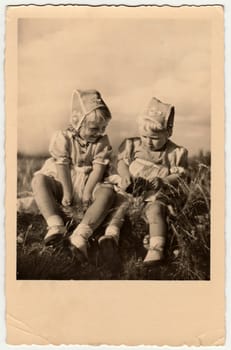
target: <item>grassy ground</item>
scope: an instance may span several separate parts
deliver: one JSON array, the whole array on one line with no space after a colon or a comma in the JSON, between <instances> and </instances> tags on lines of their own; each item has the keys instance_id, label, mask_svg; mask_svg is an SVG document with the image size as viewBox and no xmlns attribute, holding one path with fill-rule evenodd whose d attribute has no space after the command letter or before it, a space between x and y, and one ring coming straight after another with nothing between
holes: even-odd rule
<instances>
[{"instance_id":1,"label":"grassy ground","mask_svg":"<svg viewBox=\"0 0 231 350\"><path fill-rule=\"evenodd\" d=\"M130 207L121 234L119 250L120 262L112 269L105 265L101 258L98 247L98 238L104 233L105 223L97 230L89 243L89 263L81 263L73 257L69 248L68 241L56 248L46 248L43 243L43 238L46 232L46 224L41 215L20 213L17 214L17 279L70 280L103 280L107 279L124 280L208 280L210 276L210 165L209 156L202 153L190 160L190 170L191 180L182 183L178 190L171 193L171 200L169 208L168 223L169 230L165 254L166 258L162 263L152 268L145 268L141 262L147 251L142 243L147 231L147 226L140 214L139 198ZM32 190L30 186L32 175L40 167L44 160L43 158L27 158L20 156L18 160L18 193L25 195ZM72 208L72 212L63 214L70 231L81 219L81 208Z\"/></svg>"}]
</instances>

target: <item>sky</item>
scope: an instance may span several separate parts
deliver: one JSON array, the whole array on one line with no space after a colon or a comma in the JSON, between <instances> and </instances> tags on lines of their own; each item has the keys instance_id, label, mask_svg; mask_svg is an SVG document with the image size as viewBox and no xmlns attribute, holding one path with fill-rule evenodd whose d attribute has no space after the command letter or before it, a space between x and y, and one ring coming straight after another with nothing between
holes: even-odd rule
<instances>
[{"instance_id":1,"label":"sky","mask_svg":"<svg viewBox=\"0 0 231 350\"><path fill-rule=\"evenodd\" d=\"M18 25L18 150L26 154L36 155L47 152L51 136L56 130L67 127L70 117L71 95L74 88L84 89L94 88L100 91L112 114L112 120L107 130L110 140L115 151L125 137L138 136L137 119L153 96L167 103L173 104L176 110L174 130L172 140L178 144L186 147L191 155L195 154L201 149L210 151L210 63L211 59L210 44L210 25L205 20L163 19L141 18L88 19L84 18L46 18L20 19Z\"/></svg>"}]
</instances>

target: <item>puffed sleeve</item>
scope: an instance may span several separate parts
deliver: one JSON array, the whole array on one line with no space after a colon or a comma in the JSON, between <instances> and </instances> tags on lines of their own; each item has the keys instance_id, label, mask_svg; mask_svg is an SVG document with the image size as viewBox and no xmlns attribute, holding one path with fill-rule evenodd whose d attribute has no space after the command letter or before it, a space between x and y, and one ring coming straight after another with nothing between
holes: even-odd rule
<instances>
[{"instance_id":1,"label":"puffed sleeve","mask_svg":"<svg viewBox=\"0 0 231 350\"><path fill-rule=\"evenodd\" d=\"M188 150L183 147L177 147L174 152L171 158L171 166L170 170L171 174L185 174L188 167Z\"/></svg>"},{"instance_id":2,"label":"puffed sleeve","mask_svg":"<svg viewBox=\"0 0 231 350\"><path fill-rule=\"evenodd\" d=\"M70 142L68 136L62 131L57 131L53 136L50 143L49 150L50 153L53 158L56 162L58 164L70 164L71 159L70 158Z\"/></svg>"},{"instance_id":3,"label":"puffed sleeve","mask_svg":"<svg viewBox=\"0 0 231 350\"><path fill-rule=\"evenodd\" d=\"M133 147L133 140L131 139L125 139L121 144L119 148L119 149L117 157L118 161L123 160L124 160L125 164L127 164L129 166L132 160Z\"/></svg>"},{"instance_id":4,"label":"puffed sleeve","mask_svg":"<svg viewBox=\"0 0 231 350\"><path fill-rule=\"evenodd\" d=\"M111 162L112 156L112 148L111 146L107 135L103 135L97 143L94 153L93 162L93 164L98 164L107 165Z\"/></svg>"}]
</instances>

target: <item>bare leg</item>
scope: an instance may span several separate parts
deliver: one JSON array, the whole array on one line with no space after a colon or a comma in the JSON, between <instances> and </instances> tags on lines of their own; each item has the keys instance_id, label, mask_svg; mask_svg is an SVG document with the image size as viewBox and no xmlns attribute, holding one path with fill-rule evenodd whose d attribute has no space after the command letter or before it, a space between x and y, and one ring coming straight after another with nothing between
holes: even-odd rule
<instances>
[{"instance_id":1,"label":"bare leg","mask_svg":"<svg viewBox=\"0 0 231 350\"><path fill-rule=\"evenodd\" d=\"M117 193L115 203L113 206L113 211L108 224L108 227L113 226L118 227L120 230L124 222L124 218L126 214L129 204L128 200L122 195Z\"/></svg>"},{"instance_id":2,"label":"bare leg","mask_svg":"<svg viewBox=\"0 0 231 350\"><path fill-rule=\"evenodd\" d=\"M115 198L115 194L112 188L99 187L95 194L95 199L91 206L88 208L81 222L81 223L89 226L94 230L100 225L108 214L108 213L112 206Z\"/></svg>"},{"instance_id":3,"label":"bare leg","mask_svg":"<svg viewBox=\"0 0 231 350\"><path fill-rule=\"evenodd\" d=\"M112 213L109 219L107 227L104 236L100 237L99 242L101 245L105 241L111 239L109 238L113 238L113 239L117 245L118 245L120 233L120 230L124 222L124 218L126 214L129 204L127 198L122 195L118 193L116 195L116 199L112 209Z\"/></svg>"},{"instance_id":4,"label":"bare leg","mask_svg":"<svg viewBox=\"0 0 231 350\"><path fill-rule=\"evenodd\" d=\"M45 219L49 228L45 237L45 244L50 245L60 241L63 237L66 231L62 217L60 215L60 210L57 201L61 201L62 195L62 188L61 184L52 178L48 176L41 174L36 174L32 181L32 187L34 194L36 202L39 208L41 213Z\"/></svg>"},{"instance_id":5,"label":"bare leg","mask_svg":"<svg viewBox=\"0 0 231 350\"><path fill-rule=\"evenodd\" d=\"M77 227L70 238L71 243L82 252L87 259L87 242L89 238L92 234L95 229L101 224L107 215L114 202L115 194L112 188L107 188L102 186L98 188L95 194L95 199L91 206L87 210L81 222Z\"/></svg>"},{"instance_id":6,"label":"bare leg","mask_svg":"<svg viewBox=\"0 0 231 350\"><path fill-rule=\"evenodd\" d=\"M167 232L166 211L166 206L161 203L157 201L153 203L148 205L145 212L149 225L149 231L150 237L159 236L165 237Z\"/></svg>"},{"instance_id":7,"label":"bare leg","mask_svg":"<svg viewBox=\"0 0 231 350\"><path fill-rule=\"evenodd\" d=\"M166 237L167 232L166 211L166 207L160 202L156 201L156 202L147 205L146 212L145 212L149 225L149 235L150 233L149 249L144 261L145 264L149 265L156 262L161 260L163 257L163 253Z\"/></svg>"},{"instance_id":8,"label":"bare leg","mask_svg":"<svg viewBox=\"0 0 231 350\"><path fill-rule=\"evenodd\" d=\"M41 213L46 220L51 216L60 214L59 213L59 208L57 202L57 200L61 201L62 195L62 189L61 184L60 184L56 181L48 176L42 174L38 174L36 175L35 175L32 181L32 187L36 202L39 208Z\"/></svg>"},{"instance_id":9,"label":"bare leg","mask_svg":"<svg viewBox=\"0 0 231 350\"><path fill-rule=\"evenodd\" d=\"M100 249L100 255L102 260L108 267L113 272L117 271L120 265L120 259L118 250L118 246L120 234L120 230L124 222L124 218L128 208L129 204L127 198L117 192L115 202L113 206L112 213L109 219L108 225L105 232L105 235L101 236L98 241Z\"/></svg>"}]
</instances>

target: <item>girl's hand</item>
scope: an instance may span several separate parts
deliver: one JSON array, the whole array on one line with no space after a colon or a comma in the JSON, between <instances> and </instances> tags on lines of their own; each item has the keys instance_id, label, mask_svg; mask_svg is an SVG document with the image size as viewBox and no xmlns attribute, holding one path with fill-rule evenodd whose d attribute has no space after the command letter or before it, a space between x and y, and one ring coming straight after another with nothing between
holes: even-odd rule
<instances>
[{"instance_id":1,"label":"girl's hand","mask_svg":"<svg viewBox=\"0 0 231 350\"><path fill-rule=\"evenodd\" d=\"M71 206L72 200L70 196L64 196L62 200L62 205L65 207Z\"/></svg>"},{"instance_id":2,"label":"girl's hand","mask_svg":"<svg viewBox=\"0 0 231 350\"><path fill-rule=\"evenodd\" d=\"M159 177L155 177L155 178L152 182L152 188L156 191L160 190L163 186L164 184L163 180Z\"/></svg>"},{"instance_id":3,"label":"girl's hand","mask_svg":"<svg viewBox=\"0 0 231 350\"><path fill-rule=\"evenodd\" d=\"M82 202L90 205L90 204L92 201L92 194L87 192L85 192L83 193Z\"/></svg>"},{"instance_id":4,"label":"girl's hand","mask_svg":"<svg viewBox=\"0 0 231 350\"><path fill-rule=\"evenodd\" d=\"M122 177L121 182L121 189L125 191L132 182L131 177L132 176L129 175Z\"/></svg>"},{"instance_id":5,"label":"girl's hand","mask_svg":"<svg viewBox=\"0 0 231 350\"><path fill-rule=\"evenodd\" d=\"M90 193L85 193L83 194L82 203L82 208L84 214L86 211L92 203L92 197Z\"/></svg>"},{"instance_id":6,"label":"girl's hand","mask_svg":"<svg viewBox=\"0 0 231 350\"><path fill-rule=\"evenodd\" d=\"M89 207L92 203L92 202L90 199L89 201L85 201L82 203L82 207L83 213L85 213Z\"/></svg>"}]
</instances>

